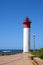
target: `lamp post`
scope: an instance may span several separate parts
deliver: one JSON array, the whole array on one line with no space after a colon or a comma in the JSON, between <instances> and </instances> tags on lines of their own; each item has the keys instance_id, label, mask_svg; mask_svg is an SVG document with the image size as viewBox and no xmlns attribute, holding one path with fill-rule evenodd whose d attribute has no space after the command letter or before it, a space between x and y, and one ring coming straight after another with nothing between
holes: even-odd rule
<instances>
[{"instance_id":1,"label":"lamp post","mask_svg":"<svg viewBox=\"0 0 43 65\"><path fill-rule=\"evenodd\" d=\"M35 50L35 34L33 34L33 38L34 48L34 52Z\"/></svg>"}]
</instances>

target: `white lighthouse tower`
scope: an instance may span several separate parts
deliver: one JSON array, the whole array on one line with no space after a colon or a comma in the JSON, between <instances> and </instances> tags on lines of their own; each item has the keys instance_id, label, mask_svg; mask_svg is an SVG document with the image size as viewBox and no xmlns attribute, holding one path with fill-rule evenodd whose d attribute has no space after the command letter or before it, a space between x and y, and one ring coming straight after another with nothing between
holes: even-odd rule
<instances>
[{"instance_id":1,"label":"white lighthouse tower","mask_svg":"<svg viewBox=\"0 0 43 65\"><path fill-rule=\"evenodd\" d=\"M30 26L31 22L27 16L25 20L23 23L24 28L23 29L23 52L29 52L30 48Z\"/></svg>"}]
</instances>

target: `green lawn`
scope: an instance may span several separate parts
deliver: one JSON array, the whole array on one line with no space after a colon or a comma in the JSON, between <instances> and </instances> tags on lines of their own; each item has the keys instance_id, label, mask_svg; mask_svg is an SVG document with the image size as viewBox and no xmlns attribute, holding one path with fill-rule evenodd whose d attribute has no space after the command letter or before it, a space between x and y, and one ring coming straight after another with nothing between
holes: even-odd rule
<instances>
[{"instance_id":1,"label":"green lawn","mask_svg":"<svg viewBox=\"0 0 43 65\"><path fill-rule=\"evenodd\" d=\"M37 57L41 57L39 58L43 59L43 47L42 49L35 51L31 52L31 54Z\"/></svg>"}]
</instances>

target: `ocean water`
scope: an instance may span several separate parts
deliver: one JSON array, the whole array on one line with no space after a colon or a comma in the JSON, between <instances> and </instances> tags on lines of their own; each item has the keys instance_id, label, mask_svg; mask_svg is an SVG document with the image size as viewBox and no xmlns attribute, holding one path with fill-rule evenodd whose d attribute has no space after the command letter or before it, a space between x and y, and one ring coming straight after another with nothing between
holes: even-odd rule
<instances>
[{"instance_id":1,"label":"ocean water","mask_svg":"<svg viewBox=\"0 0 43 65\"><path fill-rule=\"evenodd\" d=\"M24 51L22 50L17 50L11 49L13 50L5 49L3 50L2 48L0 51L0 55L13 55L17 53L22 53Z\"/></svg>"}]
</instances>

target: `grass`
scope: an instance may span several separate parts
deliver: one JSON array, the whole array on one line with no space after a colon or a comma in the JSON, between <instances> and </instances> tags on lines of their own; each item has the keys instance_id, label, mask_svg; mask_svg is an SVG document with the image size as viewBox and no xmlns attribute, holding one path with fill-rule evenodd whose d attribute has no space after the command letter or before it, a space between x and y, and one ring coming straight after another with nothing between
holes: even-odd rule
<instances>
[{"instance_id":1,"label":"grass","mask_svg":"<svg viewBox=\"0 0 43 65\"><path fill-rule=\"evenodd\" d=\"M43 48L42 48L39 50L31 52L31 54L42 59L43 59Z\"/></svg>"}]
</instances>

